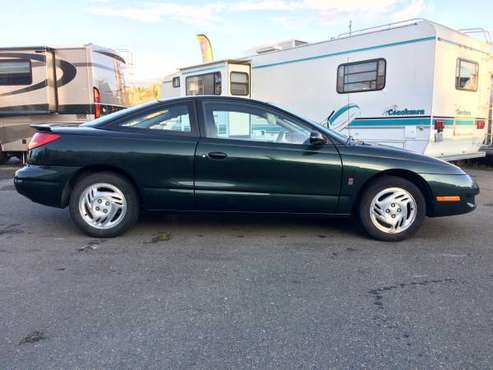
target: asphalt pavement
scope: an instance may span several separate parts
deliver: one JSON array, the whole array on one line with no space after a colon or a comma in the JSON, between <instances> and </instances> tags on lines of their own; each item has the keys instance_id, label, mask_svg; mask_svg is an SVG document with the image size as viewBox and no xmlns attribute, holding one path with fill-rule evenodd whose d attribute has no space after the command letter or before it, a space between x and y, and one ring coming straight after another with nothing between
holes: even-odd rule
<instances>
[{"instance_id":1,"label":"asphalt pavement","mask_svg":"<svg viewBox=\"0 0 493 370\"><path fill-rule=\"evenodd\" d=\"M415 238L399 243L384 243L371 240L351 221L309 217L192 215L145 216L126 236L107 240L94 239L82 235L71 222L67 211L34 204L16 193L10 180L16 165L0 166L0 369L54 368L293 369L363 368L386 369L491 369L493 361L493 168L471 169L481 188L478 209L471 214L446 218L428 219Z\"/></svg>"}]
</instances>

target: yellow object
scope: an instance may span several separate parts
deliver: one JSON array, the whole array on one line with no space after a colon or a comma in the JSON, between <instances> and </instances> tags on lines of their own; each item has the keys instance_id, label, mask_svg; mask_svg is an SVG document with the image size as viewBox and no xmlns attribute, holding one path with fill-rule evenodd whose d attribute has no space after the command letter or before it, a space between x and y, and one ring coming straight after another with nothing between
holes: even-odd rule
<instances>
[{"instance_id":1,"label":"yellow object","mask_svg":"<svg viewBox=\"0 0 493 370\"><path fill-rule=\"evenodd\" d=\"M437 196L436 199L439 202L454 202L459 201L461 200L460 196Z\"/></svg>"},{"instance_id":2,"label":"yellow object","mask_svg":"<svg viewBox=\"0 0 493 370\"><path fill-rule=\"evenodd\" d=\"M161 84L154 84L146 86L135 86L127 88L127 97L128 105L131 106L137 105L146 102L158 99L160 98L160 94Z\"/></svg>"},{"instance_id":3,"label":"yellow object","mask_svg":"<svg viewBox=\"0 0 493 370\"><path fill-rule=\"evenodd\" d=\"M203 34L198 34L197 36L197 40L199 43L201 50L202 58L202 62L204 63L208 63L213 61L214 60L212 48L211 43L207 36Z\"/></svg>"}]
</instances>

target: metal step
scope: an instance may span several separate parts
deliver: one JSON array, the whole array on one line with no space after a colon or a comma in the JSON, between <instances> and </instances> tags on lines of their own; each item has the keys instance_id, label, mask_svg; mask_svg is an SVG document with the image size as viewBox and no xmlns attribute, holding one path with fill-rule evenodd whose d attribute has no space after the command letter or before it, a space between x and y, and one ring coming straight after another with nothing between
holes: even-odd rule
<instances>
[{"instance_id":1,"label":"metal step","mask_svg":"<svg viewBox=\"0 0 493 370\"><path fill-rule=\"evenodd\" d=\"M485 146L480 149L481 151L486 153L486 156L493 156L493 145L488 145L490 146Z\"/></svg>"}]
</instances>

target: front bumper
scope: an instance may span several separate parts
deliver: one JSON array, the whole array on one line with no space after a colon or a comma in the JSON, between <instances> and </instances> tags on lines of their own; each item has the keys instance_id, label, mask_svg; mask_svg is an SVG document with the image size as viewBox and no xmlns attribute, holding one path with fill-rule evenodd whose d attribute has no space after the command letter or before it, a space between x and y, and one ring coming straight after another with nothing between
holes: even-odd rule
<instances>
[{"instance_id":1,"label":"front bumper","mask_svg":"<svg viewBox=\"0 0 493 370\"><path fill-rule=\"evenodd\" d=\"M70 178L74 175L77 170L76 168L56 166L45 166L27 165L17 171L14 178L14 184L17 191L28 198L37 203L59 208L63 208L66 203L63 198L65 188Z\"/></svg>"},{"instance_id":2,"label":"front bumper","mask_svg":"<svg viewBox=\"0 0 493 370\"><path fill-rule=\"evenodd\" d=\"M434 175L426 174L422 177L430 184L432 200L429 204L428 213L429 217L437 217L463 214L471 212L477 208L475 197L479 194L480 190L478 184L468 175ZM442 197L444 196L460 196L460 201L449 201L441 202L437 201L437 197Z\"/></svg>"}]
</instances>

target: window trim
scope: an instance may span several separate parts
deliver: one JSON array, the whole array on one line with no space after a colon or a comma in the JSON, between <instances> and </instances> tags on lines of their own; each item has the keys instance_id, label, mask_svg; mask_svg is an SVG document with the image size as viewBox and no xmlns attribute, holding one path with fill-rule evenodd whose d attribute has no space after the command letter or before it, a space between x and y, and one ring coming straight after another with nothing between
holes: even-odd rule
<instances>
[{"instance_id":1,"label":"window trim","mask_svg":"<svg viewBox=\"0 0 493 370\"><path fill-rule=\"evenodd\" d=\"M456 90L471 92L476 92L478 91L479 81L479 63L475 61L463 58L458 57L456 60L455 81L455 86ZM460 87L458 83L458 78L460 78L460 64L461 62L465 62L473 64L476 66L476 84L475 89L471 89L465 88Z\"/></svg>"},{"instance_id":2,"label":"window trim","mask_svg":"<svg viewBox=\"0 0 493 370\"><path fill-rule=\"evenodd\" d=\"M160 103L132 113L131 115L120 117L100 127L121 132L138 133L147 136L168 136L191 137L197 138L200 135L198 125L196 110L193 101L188 100L180 101ZM189 118L191 127L191 131L156 130L122 126L121 124L128 121L139 117L145 115L171 107L177 105L187 105L189 112Z\"/></svg>"},{"instance_id":3,"label":"window trim","mask_svg":"<svg viewBox=\"0 0 493 370\"><path fill-rule=\"evenodd\" d=\"M208 103L225 104L240 105L273 113L277 115L284 116L294 123L306 129L311 132L316 131L323 135L323 136L327 141L327 145L333 145L333 141L330 136L313 125L299 117L287 111L285 111L269 104L265 104L261 102L253 101L240 101L246 99L240 98L223 99L219 100L213 98L200 99L198 113L200 117L200 125L201 137L210 140L233 145L254 146L260 145L263 146L267 146L278 145L297 149L310 147L310 144L280 143L276 142L239 139L219 137L211 137L207 136L207 125L206 106Z\"/></svg>"},{"instance_id":4,"label":"window trim","mask_svg":"<svg viewBox=\"0 0 493 370\"><path fill-rule=\"evenodd\" d=\"M2 83L0 78L0 86L25 86L32 85L33 81L32 64L31 60L27 59L22 59L16 58L18 59L0 59L0 63L5 62L28 62L29 64L29 82L27 83L13 83L6 84L8 83Z\"/></svg>"},{"instance_id":5,"label":"window trim","mask_svg":"<svg viewBox=\"0 0 493 370\"><path fill-rule=\"evenodd\" d=\"M355 62L351 62L340 64L338 65L336 75L336 90L338 94L345 94L365 92L370 92L379 91L383 90L386 86L387 64L386 58L375 58ZM339 80L339 72L340 68L348 66L353 65L363 64L371 62L377 62L377 79L378 77L378 62L384 61L384 67L383 84L381 88L371 89L370 90L366 89L347 91L340 91L338 82ZM345 75L344 73L342 78L344 79ZM344 80L343 84L344 87Z\"/></svg>"},{"instance_id":6,"label":"window trim","mask_svg":"<svg viewBox=\"0 0 493 370\"><path fill-rule=\"evenodd\" d=\"M229 84L230 92L232 96L249 96L250 94L250 85L251 83L250 74L246 72L240 71L231 71L230 74ZM245 94L233 94L232 89L232 78L231 78L233 73L246 75L247 77L247 84L246 82L247 88L247 93ZM243 83L238 83L234 82L237 84L241 84Z\"/></svg>"},{"instance_id":7,"label":"window trim","mask_svg":"<svg viewBox=\"0 0 493 370\"><path fill-rule=\"evenodd\" d=\"M172 78L172 87L175 88L179 88L181 84L180 76L176 76ZM177 83L174 82L177 81Z\"/></svg>"},{"instance_id":8,"label":"window trim","mask_svg":"<svg viewBox=\"0 0 493 370\"><path fill-rule=\"evenodd\" d=\"M204 94L192 95L187 92L189 92L188 85L188 80L191 78L196 77L200 77L208 75L213 75L214 77L214 91L213 95L218 96L222 95L222 81L223 83L222 75L221 71L215 71L206 73L187 76L185 79L185 95L188 96L202 96L211 95L209 94ZM215 87L217 83L216 80L216 75L220 75L220 82L219 87L220 85L220 90L218 94L217 95Z\"/></svg>"}]
</instances>

